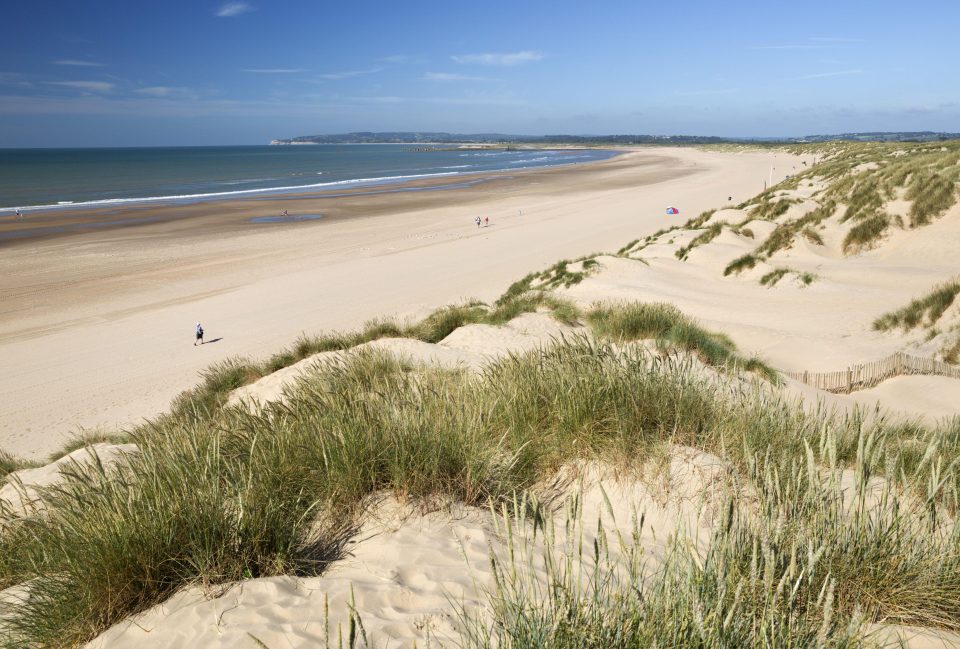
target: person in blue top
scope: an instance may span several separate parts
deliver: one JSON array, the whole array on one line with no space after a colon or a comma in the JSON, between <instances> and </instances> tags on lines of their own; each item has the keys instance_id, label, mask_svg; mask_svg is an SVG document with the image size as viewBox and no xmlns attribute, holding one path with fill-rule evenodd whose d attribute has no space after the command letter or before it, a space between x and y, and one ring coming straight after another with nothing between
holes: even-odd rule
<instances>
[{"instance_id":1,"label":"person in blue top","mask_svg":"<svg viewBox=\"0 0 960 649\"><path fill-rule=\"evenodd\" d=\"M200 345L204 344L203 338L204 332L200 322L196 323L195 333L196 337L194 345L195 347L197 344L198 340Z\"/></svg>"}]
</instances>

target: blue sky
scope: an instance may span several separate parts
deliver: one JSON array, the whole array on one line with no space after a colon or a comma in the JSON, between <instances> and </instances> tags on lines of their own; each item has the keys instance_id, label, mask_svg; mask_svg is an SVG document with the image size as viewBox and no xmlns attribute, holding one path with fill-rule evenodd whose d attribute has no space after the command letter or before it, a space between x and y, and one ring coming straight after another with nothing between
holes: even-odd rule
<instances>
[{"instance_id":1,"label":"blue sky","mask_svg":"<svg viewBox=\"0 0 960 649\"><path fill-rule=\"evenodd\" d=\"M687 0L668 2L459 1L429 2L322 2L302 0L192 1L102 0L91 2L34 0L0 3L0 146L116 146L266 143L272 138L362 130L604 134L628 133L766 136L877 130L960 130L960 37L960 3L955 0L766 2Z\"/></svg>"}]
</instances>

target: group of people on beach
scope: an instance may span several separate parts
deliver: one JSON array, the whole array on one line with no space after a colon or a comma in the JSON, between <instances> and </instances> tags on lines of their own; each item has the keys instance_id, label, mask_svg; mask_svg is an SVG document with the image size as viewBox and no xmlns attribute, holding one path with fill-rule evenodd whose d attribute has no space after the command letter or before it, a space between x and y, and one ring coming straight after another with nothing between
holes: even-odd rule
<instances>
[{"instance_id":1,"label":"group of people on beach","mask_svg":"<svg viewBox=\"0 0 960 649\"><path fill-rule=\"evenodd\" d=\"M475 217L475 222L478 228L482 227L481 226L481 223L485 223L484 227L488 227L489 225L489 217L485 217L485 218L482 222L480 216Z\"/></svg>"}]
</instances>

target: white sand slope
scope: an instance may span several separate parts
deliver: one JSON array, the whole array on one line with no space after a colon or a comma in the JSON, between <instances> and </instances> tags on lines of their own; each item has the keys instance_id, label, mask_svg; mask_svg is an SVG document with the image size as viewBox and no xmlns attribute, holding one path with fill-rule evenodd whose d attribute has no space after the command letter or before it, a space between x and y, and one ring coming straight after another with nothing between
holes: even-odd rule
<instances>
[{"instance_id":1,"label":"white sand slope","mask_svg":"<svg viewBox=\"0 0 960 649\"><path fill-rule=\"evenodd\" d=\"M316 354L231 392L228 402L229 406L244 403L251 405L283 400L284 391L295 386L298 380L320 365L341 359L347 354L374 350L387 352L402 360L418 365L478 370L488 363L511 353L520 353L548 345L556 340L582 332L583 328L564 325L545 313L528 313L515 318L503 326L473 324L458 328L437 344L406 338L385 338L365 343L344 352L324 352Z\"/></svg>"},{"instance_id":2,"label":"white sand slope","mask_svg":"<svg viewBox=\"0 0 960 649\"><path fill-rule=\"evenodd\" d=\"M163 604L117 625L87 645L87 649L150 649L200 647L214 649L255 646L252 636L269 647L312 648L324 645L328 632L335 643L337 630L347 631L352 601L373 646L409 647L433 644L456 647L460 622L456 601L469 610L483 609L486 593L492 586L490 552L508 562L504 520L487 510L459 507L449 511L419 514L389 498L383 498L345 552L322 576L309 578L277 577L244 581L219 594L189 588ZM569 544L561 540L553 551L576 555L577 543L592 549L599 520L611 539L611 554L618 555L617 536L627 539L642 514L646 522L639 540L652 569L661 561L672 538L679 533L697 547L704 547L722 510L720 506L730 469L721 459L693 449L676 448L658 480L652 484L614 477L594 465L580 468L568 494L580 494L581 506L577 534ZM542 556L547 550L542 532L534 538L530 527L515 528L515 548L521 556ZM556 513L560 530L565 519L562 506ZM542 561L535 561L537 577L543 579Z\"/></svg>"}]
</instances>

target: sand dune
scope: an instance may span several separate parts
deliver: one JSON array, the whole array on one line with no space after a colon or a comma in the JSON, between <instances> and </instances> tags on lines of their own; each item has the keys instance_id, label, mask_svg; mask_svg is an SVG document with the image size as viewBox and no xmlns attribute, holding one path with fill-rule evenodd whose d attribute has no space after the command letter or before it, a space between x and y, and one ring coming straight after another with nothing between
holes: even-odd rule
<instances>
[{"instance_id":1,"label":"sand dune","mask_svg":"<svg viewBox=\"0 0 960 649\"><path fill-rule=\"evenodd\" d=\"M346 550L346 555L322 576L309 578L281 577L250 580L229 587L215 598L198 588L187 589L164 604L115 627L87 645L88 649L204 646L213 649L251 645L251 635L269 647L316 648L346 632L351 602L362 615L362 623L373 646L413 647L433 642L442 646L457 646L463 610L474 611L486 605L486 595L494 586L490 567L491 553L509 566L509 544L503 519L487 510L461 507L447 511L422 514L390 498L382 498ZM535 559L547 552L575 556L579 545L592 549L599 527L613 537L629 538L641 513L647 521L638 540L651 567L662 561L675 534L682 534L695 544L705 545L721 512L717 511L729 469L724 461L694 449L676 448L656 484L614 477L599 466L577 467L566 494L580 499L576 534L552 548L545 546L543 534L535 535L529 524L515 528L513 546L519 555L532 559L536 576L543 580L543 561ZM561 528L567 520L561 506L554 513ZM612 552L617 555L622 548L613 543Z\"/></svg>"}]
</instances>

